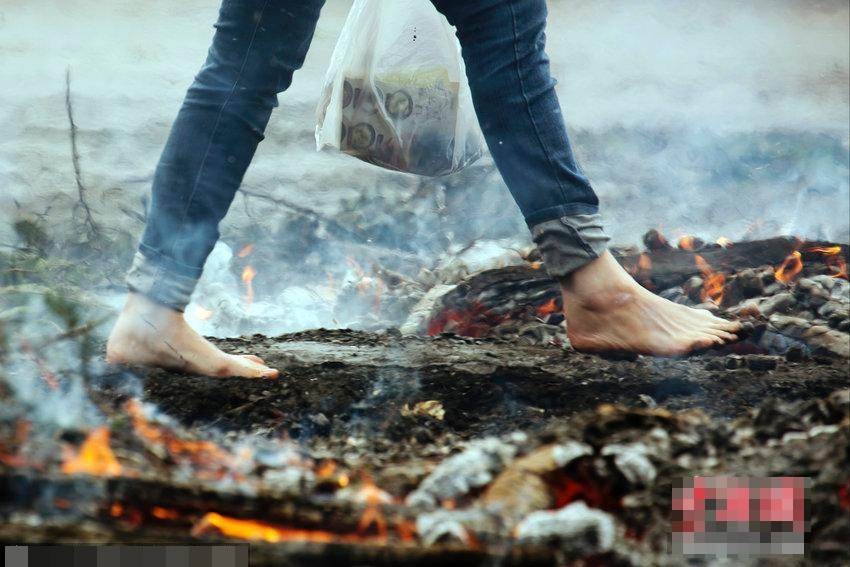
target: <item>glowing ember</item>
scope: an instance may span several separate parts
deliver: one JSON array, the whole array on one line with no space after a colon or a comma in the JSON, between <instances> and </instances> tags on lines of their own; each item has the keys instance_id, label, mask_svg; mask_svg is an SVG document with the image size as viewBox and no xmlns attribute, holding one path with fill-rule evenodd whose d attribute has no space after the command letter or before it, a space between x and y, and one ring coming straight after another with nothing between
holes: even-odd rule
<instances>
[{"instance_id":1,"label":"glowing ember","mask_svg":"<svg viewBox=\"0 0 850 567\"><path fill-rule=\"evenodd\" d=\"M795 251L790 254L774 272L776 279L784 283L789 283L802 271L803 267L802 257L800 251Z\"/></svg>"},{"instance_id":2,"label":"glowing ember","mask_svg":"<svg viewBox=\"0 0 850 567\"><path fill-rule=\"evenodd\" d=\"M723 248L728 248L728 247L733 245L733 242L729 239L725 237L721 236L715 242Z\"/></svg>"},{"instance_id":3,"label":"glowing ember","mask_svg":"<svg viewBox=\"0 0 850 567\"><path fill-rule=\"evenodd\" d=\"M347 487L351 480L346 473L337 473L337 465L335 461L329 459L322 462L316 470L316 476L320 479L329 480L341 488Z\"/></svg>"},{"instance_id":4,"label":"glowing ember","mask_svg":"<svg viewBox=\"0 0 850 567\"><path fill-rule=\"evenodd\" d=\"M254 248L253 244L248 244L242 248L237 254L237 257L242 258L244 258L248 256L252 253Z\"/></svg>"},{"instance_id":5,"label":"glowing ember","mask_svg":"<svg viewBox=\"0 0 850 567\"><path fill-rule=\"evenodd\" d=\"M690 235L685 235L680 238L678 242L678 248L685 250L695 250L695 238Z\"/></svg>"},{"instance_id":6,"label":"glowing ember","mask_svg":"<svg viewBox=\"0 0 850 567\"><path fill-rule=\"evenodd\" d=\"M251 265L247 265L243 270L241 278L246 287L246 294L245 298L247 307L249 308L253 302L254 298L253 281L257 272Z\"/></svg>"},{"instance_id":7,"label":"glowing ember","mask_svg":"<svg viewBox=\"0 0 850 567\"><path fill-rule=\"evenodd\" d=\"M560 310L558 306L555 298L551 298L550 300L537 308L537 313L540 318L545 317Z\"/></svg>"},{"instance_id":8,"label":"glowing ember","mask_svg":"<svg viewBox=\"0 0 850 567\"><path fill-rule=\"evenodd\" d=\"M719 272L715 272L702 256L698 255L693 256L696 264L703 276L703 288L701 294L702 301L709 300L716 304L720 304L723 299L725 280L725 275Z\"/></svg>"},{"instance_id":9,"label":"glowing ember","mask_svg":"<svg viewBox=\"0 0 850 567\"><path fill-rule=\"evenodd\" d=\"M470 308L465 310L446 309L430 320L427 329L427 335L432 336L445 332L452 332L458 335L476 338L486 335L492 327L496 326L509 317L510 313L501 316L490 312L482 303L474 302Z\"/></svg>"},{"instance_id":10,"label":"glowing ember","mask_svg":"<svg viewBox=\"0 0 850 567\"><path fill-rule=\"evenodd\" d=\"M116 476L121 474L122 468L115 457L109 445L110 431L108 427L102 426L91 431L79 450L77 454L68 456L64 461L61 468L62 472L66 474L86 474L98 476Z\"/></svg>"},{"instance_id":11,"label":"glowing ember","mask_svg":"<svg viewBox=\"0 0 850 567\"><path fill-rule=\"evenodd\" d=\"M172 509L159 506L154 506L151 510L151 515L158 519L165 520L175 520L180 517L178 512Z\"/></svg>"}]
</instances>

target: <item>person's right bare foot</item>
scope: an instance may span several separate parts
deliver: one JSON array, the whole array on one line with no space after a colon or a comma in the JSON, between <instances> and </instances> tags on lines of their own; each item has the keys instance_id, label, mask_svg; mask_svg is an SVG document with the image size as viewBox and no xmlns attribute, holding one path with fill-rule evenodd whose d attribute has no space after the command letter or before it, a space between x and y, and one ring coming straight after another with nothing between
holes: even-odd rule
<instances>
[{"instance_id":1,"label":"person's right bare foot","mask_svg":"<svg viewBox=\"0 0 850 567\"><path fill-rule=\"evenodd\" d=\"M108 362L118 364L133 364L175 369L195 374L224 377L277 378L279 374L277 370L270 368L258 357L251 355L231 355L222 351L192 329L184 319L183 314L151 300L143 295L131 292L107 342L106 357Z\"/></svg>"},{"instance_id":2,"label":"person's right bare foot","mask_svg":"<svg viewBox=\"0 0 850 567\"><path fill-rule=\"evenodd\" d=\"M705 310L695 309L671 302L652 293L641 286L623 269L610 253L606 252L602 256L579 269L561 282L567 323L567 331L572 347L579 351L602 352L626 352L664 356L676 356L737 340L736 332L741 329L739 324L715 316Z\"/></svg>"}]
</instances>

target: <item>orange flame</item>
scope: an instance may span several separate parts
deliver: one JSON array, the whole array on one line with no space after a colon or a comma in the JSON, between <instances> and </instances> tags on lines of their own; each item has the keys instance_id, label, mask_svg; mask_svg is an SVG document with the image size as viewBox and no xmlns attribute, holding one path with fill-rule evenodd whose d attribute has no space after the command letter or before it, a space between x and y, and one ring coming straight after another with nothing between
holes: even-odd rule
<instances>
[{"instance_id":1,"label":"orange flame","mask_svg":"<svg viewBox=\"0 0 850 567\"><path fill-rule=\"evenodd\" d=\"M848 271L846 263L841 253L841 247L836 245L828 247L813 247L808 249L808 251L822 254L824 263L834 272L829 277L848 279Z\"/></svg>"},{"instance_id":2,"label":"orange flame","mask_svg":"<svg viewBox=\"0 0 850 567\"><path fill-rule=\"evenodd\" d=\"M774 272L775 278L780 281L787 284L791 282L803 269L803 263L801 254L799 251L795 251L790 254Z\"/></svg>"},{"instance_id":3,"label":"orange flame","mask_svg":"<svg viewBox=\"0 0 850 567\"><path fill-rule=\"evenodd\" d=\"M229 467L233 466L234 457L211 441L181 439L174 433L162 427L147 420L142 407L138 400L132 399L125 404L125 408L130 415L135 434L152 445L165 449L176 462L188 462L203 469L221 474Z\"/></svg>"},{"instance_id":4,"label":"orange flame","mask_svg":"<svg viewBox=\"0 0 850 567\"><path fill-rule=\"evenodd\" d=\"M116 476L122 474L122 468L113 453L109 445L110 437L110 431L108 427L102 426L91 431L77 453L67 455L61 467L62 472L66 474L76 474L80 473L98 476Z\"/></svg>"},{"instance_id":5,"label":"orange flame","mask_svg":"<svg viewBox=\"0 0 850 567\"><path fill-rule=\"evenodd\" d=\"M355 500L365 503L366 507L358 523L358 533L365 534L373 526L379 538L384 539L387 535L387 523L380 506L392 502L392 497L387 493L379 488L368 475L363 475L363 484L356 494Z\"/></svg>"},{"instance_id":6,"label":"orange flame","mask_svg":"<svg viewBox=\"0 0 850 567\"><path fill-rule=\"evenodd\" d=\"M244 258L248 256L253 252L254 246L253 244L247 244L237 253L237 257L242 258Z\"/></svg>"},{"instance_id":7,"label":"orange flame","mask_svg":"<svg viewBox=\"0 0 850 567\"><path fill-rule=\"evenodd\" d=\"M690 235L686 235L681 237L678 241L678 248L685 250L695 250L695 238Z\"/></svg>"},{"instance_id":8,"label":"orange flame","mask_svg":"<svg viewBox=\"0 0 850 567\"><path fill-rule=\"evenodd\" d=\"M253 302L254 298L253 280L255 277L257 272L251 265L247 265L243 270L241 278L246 287L246 296L245 298L247 307L250 307Z\"/></svg>"},{"instance_id":9,"label":"orange flame","mask_svg":"<svg viewBox=\"0 0 850 567\"><path fill-rule=\"evenodd\" d=\"M329 531L292 528L259 521L229 517L213 512L209 512L196 523L191 532L193 536L197 537L210 533L219 533L228 537L250 541L261 541L269 543L277 543L285 541L298 541L318 543L326 543L335 541L354 542L381 541L383 538L372 536L363 536L355 534L335 534Z\"/></svg>"},{"instance_id":10,"label":"orange flame","mask_svg":"<svg viewBox=\"0 0 850 567\"><path fill-rule=\"evenodd\" d=\"M555 298L551 298L550 300L537 308L537 313L540 318L545 317L551 314L559 311L559 309Z\"/></svg>"},{"instance_id":11,"label":"orange flame","mask_svg":"<svg viewBox=\"0 0 850 567\"><path fill-rule=\"evenodd\" d=\"M704 302L707 299L716 304L720 304L723 300L725 280L725 274L714 271L701 255L696 254L694 258L697 266L703 275L703 288L701 294L701 298Z\"/></svg>"}]
</instances>

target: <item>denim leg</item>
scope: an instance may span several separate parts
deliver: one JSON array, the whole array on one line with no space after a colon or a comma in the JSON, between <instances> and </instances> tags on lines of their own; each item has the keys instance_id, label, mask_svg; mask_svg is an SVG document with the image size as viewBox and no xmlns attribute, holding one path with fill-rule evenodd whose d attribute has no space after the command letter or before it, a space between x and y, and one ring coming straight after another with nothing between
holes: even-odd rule
<instances>
[{"instance_id":1,"label":"denim leg","mask_svg":"<svg viewBox=\"0 0 850 567\"><path fill-rule=\"evenodd\" d=\"M278 105L277 94L287 89L294 73L303 64L324 0L223 0L213 40L206 61L189 89L173 126L155 173L148 222L128 278L128 287L181 311L187 303L208 255L219 237L218 225L226 213L261 140L273 109Z\"/></svg>"},{"instance_id":2,"label":"denim leg","mask_svg":"<svg viewBox=\"0 0 850 567\"><path fill-rule=\"evenodd\" d=\"M490 151L501 174L524 216L551 274L560 277L601 255L608 239L602 231L598 211L599 200L573 154L545 52L545 30L547 11L545 0L431 0L457 30L476 113Z\"/></svg>"}]
</instances>

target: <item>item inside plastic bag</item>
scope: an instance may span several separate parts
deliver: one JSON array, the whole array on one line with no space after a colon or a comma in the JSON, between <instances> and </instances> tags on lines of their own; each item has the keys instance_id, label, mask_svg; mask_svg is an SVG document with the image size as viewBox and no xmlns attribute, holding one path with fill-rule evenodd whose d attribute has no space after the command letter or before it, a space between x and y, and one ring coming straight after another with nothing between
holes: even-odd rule
<instances>
[{"instance_id":1,"label":"item inside plastic bag","mask_svg":"<svg viewBox=\"0 0 850 567\"><path fill-rule=\"evenodd\" d=\"M333 148L384 168L426 176L442 176L456 172L475 161L483 153L484 144L472 103L459 45L453 29L428 0L355 0L334 51L317 112L316 141L318 149Z\"/></svg>"}]
</instances>

